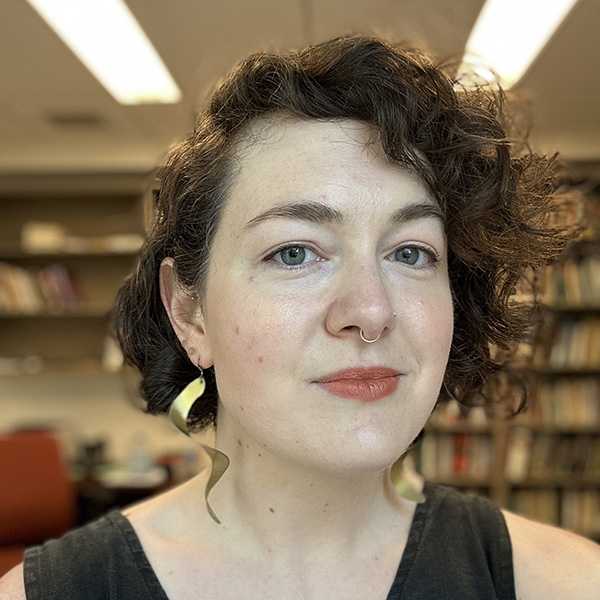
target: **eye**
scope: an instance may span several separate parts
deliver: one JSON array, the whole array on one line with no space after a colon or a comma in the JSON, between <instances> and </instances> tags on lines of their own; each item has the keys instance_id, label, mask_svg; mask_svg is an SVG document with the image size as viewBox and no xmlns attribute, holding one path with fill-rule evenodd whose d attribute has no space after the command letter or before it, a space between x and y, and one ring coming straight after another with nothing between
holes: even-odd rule
<instances>
[{"instance_id":1,"label":"eye","mask_svg":"<svg viewBox=\"0 0 600 600\"><path fill-rule=\"evenodd\" d=\"M281 249L271 256L272 259L287 266L299 266L305 263L306 261L315 260L318 256L312 251L304 246L296 245L292 245Z\"/></svg>"},{"instance_id":2,"label":"eye","mask_svg":"<svg viewBox=\"0 0 600 600\"><path fill-rule=\"evenodd\" d=\"M403 246L396 250L393 255L393 259L410 266L428 266L439 261L438 260L437 256L430 250L416 246Z\"/></svg>"}]
</instances>

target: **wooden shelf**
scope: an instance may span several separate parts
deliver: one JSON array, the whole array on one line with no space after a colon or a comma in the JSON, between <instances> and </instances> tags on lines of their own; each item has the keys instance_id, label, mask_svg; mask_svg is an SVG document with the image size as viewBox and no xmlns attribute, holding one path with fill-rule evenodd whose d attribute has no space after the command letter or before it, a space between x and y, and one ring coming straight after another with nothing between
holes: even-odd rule
<instances>
[{"instance_id":1,"label":"wooden shelf","mask_svg":"<svg viewBox=\"0 0 600 600\"><path fill-rule=\"evenodd\" d=\"M72 251L64 250L37 252L32 252L23 250L20 245L11 243L7 245L0 245L0 261L7 262L20 262L35 263L53 261L62 262L77 259L84 259L84 260L96 258L104 259L117 257L132 258L138 256L139 250L132 250L128 249L120 250L93 249L87 250L76 250Z\"/></svg>"},{"instance_id":2,"label":"wooden shelf","mask_svg":"<svg viewBox=\"0 0 600 600\"><path fill-rule=\"evenodd\" d=\"M68 376L72 375L95 376L101 375L112 376L118 375L114 370L106 369L98 358L92 357L71 358L62 360L58 359L45 359L43 360L39 357L14 357L0 359L0 376L13 378L28 378L52 375L61 376Z\"/></svg>"},{"instance_id":3,"label":"wooden shelf","mask_svg":"<svg viewBox=\"0 0 600 600\"><path fill-rule=\"evenodd\" d=\"M64 189L56 185L44 187L39 180L36 190L14 187L12 191L0 194L0 207L3 217L0 223L0 261L3 265L3 280L9 291L1 307L0 363L6 367L1 373L18 373L22 365L21 376L35 376L40 370L44 373L104 373L103 360L109 346L110 314L117 291L131 270L143 239L142 183L138 186L129 183L120 189L123 177L95 178L92 184L76 178L64 178Z\"/></svg>"},{"instance_id":4,"label":"wooden shelf","mask_svg":"<svg viewBox=\"0 0 600 600\"><path fill-rule=\"evenodd\" d=\"M558 313L564 315L584 315L588 313L600 313L600 305L561 305L563 304L551 305L548 304L543 307L547 312Z\"/></svg>"},{"instance_id":5,"label":"wooden shelf","mask_svg":"<svg viewBox=\"0 0 600 600\"><path fill-rule=\"evenodd\" d=\"M463 477L455 476L453 477L436 477L431 479L433 482L458 488L490 489L493 485L491 477Z\"/></svg>"},{"instance_id":6,"label":"wooden shelf","mask_svg":"<svg viewBox=\"0 0 600 600\"><path fill-rule=\"evenodd\" d=\"M568 489L591 488L600 490L600 480L591 476L579 476L575 474L562 476L538 478L534 477L528 477L524 482L507 482L508 486L515 489L530 489L553 488Z\"/></svg>"},{"instance_id":7,"label":"wooden shelf","mask_svg":"<svg viewBox=\"0 0 600 600\"><path fill-rule=\"evenodd\" d=\"M66 320L101 319L108 319L112 306L96 307L92 306L84 307L73 310L67 310L56 313L46 312L24 313L0 313L0 320L28 320L32 319L39 320Z\"/></svg>"},{"instance_id":8,"label":"wooden shelf","mask_svg":"<svg viewBox=\"0 0 600 600\"><path fill-rule=\"evenodd\" d=\"M531 370L533 374L546 377L600 377L600 365L587 368L562 368L540 367L535 367Z\"/></svg>"},{"instance_id":9,"label":"wooden shelf","mask_svg":"<svg viewBox=\"0 0 600 600\"><path fill-rule=\"evenodd\" d=\"M526 428L535 434L565 436L596 435L600 436L600 423L591 424L584 426L561 426L545 425L533 423L529 423L526 421L521 421L518 426Z\"/></svg>"},{"instance_id":10,"label":"wooden shelf","mask_svg":"<svg viewBox=\"0 0 600 600\"><path fill-rule=\"evenodd\" d=\"M457 434L486 435L490 435L492 432L492 428L489 424L485 425L472 424L467 422L463 423L449 424L439 424L431 425L429 428L437 434Z\"/></svg>"}]
</instances>

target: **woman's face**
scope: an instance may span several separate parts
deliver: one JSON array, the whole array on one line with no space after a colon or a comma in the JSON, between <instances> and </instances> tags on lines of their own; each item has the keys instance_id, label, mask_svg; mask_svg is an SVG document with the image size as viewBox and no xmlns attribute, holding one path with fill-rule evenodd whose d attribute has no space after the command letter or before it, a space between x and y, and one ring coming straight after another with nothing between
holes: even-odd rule
<instances>
[{"instance_id":1,"label":"woman's face","mask_svg":"<svg viewBox=\"0 0 600 600\"><path fill-rule=\"evenodd\" d=\"M422 428L436 401L446 366L452 337L453 315L446 260L446 242L442 215L435 200L416 176L388 161L368 126L353 121L323 122L280 119L265 128L263 123L258 140L239 148L240 170L226 204L215 240L201 313L198 345L203 364L214 364L220 396L219 425L241 444L255 443L289 461L326 470L357 473L383 469L399 457ZM364 343L359 334L361 328L366 339L380 338L374 343Z\"/></svg>"}]
</instances>

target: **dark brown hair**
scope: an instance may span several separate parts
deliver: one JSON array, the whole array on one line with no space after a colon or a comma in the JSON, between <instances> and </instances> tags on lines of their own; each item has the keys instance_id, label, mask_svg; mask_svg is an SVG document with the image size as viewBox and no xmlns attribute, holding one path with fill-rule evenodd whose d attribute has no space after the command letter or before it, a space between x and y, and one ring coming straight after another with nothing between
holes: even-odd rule
<instances>
[{"instance_id":1,"label":"dark brown hair","mask_svg":"<svg viewBox=\"0 0 600 600\"><path fill-rule=\"evenodd\" d=\"M528 315L509 298L528 268L541 266L556 257L567 241L563 231L548 226L553 203L554 179L553 160L534 154L516 156L506 130L505 103L501 92L461 89L444 71L421 54L373 38L344 37L288 54L262 53L250 56L219 86L190 136L173 150L158 175L159 187L155 195L155 220L136 270L119 291L115 312L116 331L127 361L140 369L142 376L141 391L151 413L165 412L181 389L199 374L176 338L160 298L157 273L164 257L174 257L176 278L184 289L202 296L211 247L233 175L236 144L243 139L248 124L264 116L282 112L303 119L354 119L371 125L389 159L416 172L428 185L446 215L451 286L454 300L455 322L454 336L445 378L445 389L466 404L473 401L488 378L501 367L489 352L491 347L507 348L524 333ZM194 407L192 420L199 428L215 422L218 397L212 368L206 374L208 391Z\"/></svg>"}]
</instances>

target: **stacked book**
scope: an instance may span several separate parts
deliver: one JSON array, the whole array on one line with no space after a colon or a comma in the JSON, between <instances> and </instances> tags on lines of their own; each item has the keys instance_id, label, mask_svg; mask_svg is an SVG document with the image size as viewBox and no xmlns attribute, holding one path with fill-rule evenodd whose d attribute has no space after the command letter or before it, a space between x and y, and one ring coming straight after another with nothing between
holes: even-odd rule
<instances>
[{"instance_id":1,"label":"stacked book","mask_svg":"<svg viewBox=\"0 0 600 600\"><path fill-rule=\"evenodd\" d=\"M64 312L77 310L81 307L82 299L74 278L65 265L58 263L43 267L26 267L0 262L0 314L12 315L59 314Z\"/></svg>"}]
</instances>

